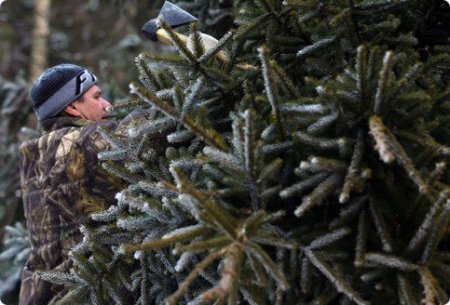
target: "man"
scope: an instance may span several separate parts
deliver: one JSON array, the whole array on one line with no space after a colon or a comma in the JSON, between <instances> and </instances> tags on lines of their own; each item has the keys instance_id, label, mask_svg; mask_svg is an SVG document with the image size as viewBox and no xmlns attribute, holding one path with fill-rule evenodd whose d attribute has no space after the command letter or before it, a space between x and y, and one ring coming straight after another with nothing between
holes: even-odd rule
<instances>
[{"instance_id":1,"label":"man","mask_svg":"<svg viewBox=\"0 0 450 305\"><path fill-rule=\"evenodd\" d=\"M107 148L107 144L96 130L99 125L108 124L101 120L106 117L106 110L111 104L102 97L102 92L94 75L84 68L71 64L61 64L46 70L33 85L31 92L33 107L44 133L40 138L26 142L20 148L21 160L21 179L23 192L24 210L31 241L31 254L24 268L19 301L19 305L42 305L53 304L68 292L62 286L54 285L39 278L37 271L59 271L68 272L72 263L67 253L81 240L80 225L89 221L88 215L93 212L103 210L114 202L114 195L120 188L120 182L106 173L98 163L97 153Z\"/></svg>"}]
</instances>

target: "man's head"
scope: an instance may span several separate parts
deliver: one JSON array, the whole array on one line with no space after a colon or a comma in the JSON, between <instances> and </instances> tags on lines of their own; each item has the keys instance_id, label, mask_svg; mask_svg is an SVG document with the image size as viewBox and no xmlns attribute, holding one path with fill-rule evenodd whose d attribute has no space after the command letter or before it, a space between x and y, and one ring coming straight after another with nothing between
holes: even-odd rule
<instances>
[{"instance_id":1,"label":"man's head","mask_svg":"<svg viewBox=\"0 0 450 305\"><path fill-rule=\"evenodd\" d=\"M32 87L31 92L31 96L33 107L39 121L44 121L50 118L58 116L65 113L71 116L77 117L94 121L98 121L106 116L106 108L111 104L101 97L101 91L97 84L97 78L85 68L71 64L60 64L46 70L36 81Z\"/></svg>"}]
</instances>

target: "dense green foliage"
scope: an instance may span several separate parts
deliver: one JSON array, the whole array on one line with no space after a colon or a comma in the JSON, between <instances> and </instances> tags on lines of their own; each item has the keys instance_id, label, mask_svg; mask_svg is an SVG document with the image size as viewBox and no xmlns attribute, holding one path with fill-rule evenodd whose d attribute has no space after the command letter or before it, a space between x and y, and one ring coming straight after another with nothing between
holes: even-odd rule
<instances>
[{"instance_id":1,"label":"dense green foliage","mask_svg":"<svg viewBox=\"0 0 450 305\"><path fill-rule=\"evenodd\" d=\"M121 132L101 131L114 148L100 155L106 169L127 181L129 187L117 195L118 202L106 211L92 216L94 223L83 227L84 241L70 253L75 263L71 274L43 273L45 279L71 287L71 292L60 304L78 304L83 300L92 304L339 304L446 304L450 290L449 172L450 50L448 29L440 27L439 18L447 18L445 2L425 0L344 1L294 0L238 0L234 1L199 1L181 4L213 25L232 17L229 30L220 38L216 47L205 48L196 26L190 28L190 48L178 39L166 24L160 23L174 39L173 53L141 53L136 59L140 81L129 85L133 98L115 106L117 115L134 110ZM166 148L154 143L161 135L167 139Z\"/></svg>"}]
</instances>

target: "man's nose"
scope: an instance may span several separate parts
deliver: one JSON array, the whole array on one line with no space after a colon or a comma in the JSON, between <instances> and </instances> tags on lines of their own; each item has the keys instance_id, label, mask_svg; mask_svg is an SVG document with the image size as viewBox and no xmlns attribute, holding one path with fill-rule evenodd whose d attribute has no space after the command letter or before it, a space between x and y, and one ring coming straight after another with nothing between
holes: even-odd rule
<instances>
[{"instance_id":1,"label":"man's nose","mask_svg":"<svg viewBox=\"0 0 450 305\"><path fill-rule=\"evenodd\" d=\"M111 103L107 100L103 98L103 104L104 108L110 107L111 105Z\"/></svg>"}]
</instances>

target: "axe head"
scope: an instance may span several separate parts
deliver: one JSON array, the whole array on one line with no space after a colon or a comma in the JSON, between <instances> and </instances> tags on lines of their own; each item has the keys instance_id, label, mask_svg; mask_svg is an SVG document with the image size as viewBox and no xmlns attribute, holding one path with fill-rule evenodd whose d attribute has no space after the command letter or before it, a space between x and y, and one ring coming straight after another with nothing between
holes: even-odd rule
<instances>
[{"instance_id":1,"label":"axe head","mask_svg":"<svg viewBox=\"0 0 450 305\"><path fill-rule=\"evenodd\" d=\"M152 19L145 23L142 29L143 34L148 38L154 41L157 41L157 37L156 33L159 28L157 22L158 18L162 20L173 28L175 28L198 20L196 18L184 10L166 0L157 18Z\"/></svg>"}]
</instances>

